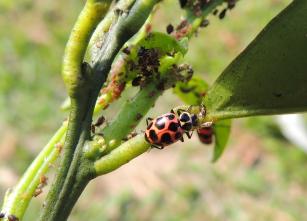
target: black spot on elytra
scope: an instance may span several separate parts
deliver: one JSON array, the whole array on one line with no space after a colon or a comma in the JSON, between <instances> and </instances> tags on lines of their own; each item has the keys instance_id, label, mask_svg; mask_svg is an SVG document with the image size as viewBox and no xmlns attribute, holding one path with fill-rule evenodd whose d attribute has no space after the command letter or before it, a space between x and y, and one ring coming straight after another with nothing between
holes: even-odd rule
<instances>
[{"instance_id":1,"label":"black spot on elytra","mask_svg":"<svg viewBox=\"0 0 307 221\"><path fill-rule=\"evenodd\" d=\"M180 120L182 122L186 122L190 121L190 117L187 113L183 113L182 115L181 113Z\"/></svg>"},{"instance_id":2,"label":"black spot on elytra","mask_svg":"<svg viewBox=\"0 0 307 221\"><path fill-rule=\"evenodd\" d=\"M167 116L169 120L173 120L175 117L175 115L174 114L170 114Z\"/></svg>"},{"instance_id":3,"label":"black spot on elytra","mask_svg":"<svg viewBox=\"0 0 307 221\"><path fill-rule=\"evenodd\" d=\"M160 130L162 130L165 126L165 122L162 118L158 118L160 119L157 119L155 123L155 127Z\"/></svg>"},{"instance_id":4,"label":"black spot on elytra","mask_svg":"<svg viewBox=\"0 0 307 221\"><path fill-rule=\"evenodd\" d=\"M192 129L192 124L190 123L186 123L181 126L183 130L188 131Z\"/></svg>"},{"instance_id":5,"label":"black spot on elytra","mask_svg":"<svg viewBox=\"0 0 307 221\"><path fill-rule=\"evenodd\" d=\"M178 131L175 135L175 137L177 140L181 138L182 136L183 135L179 132Z\"/></svg>"},{"instance_id":6,"label":"black spot on elytra","mask_svg":"<svg viewBox=\"0 0 307 221\"><path fill-rule=\"evenodd\" d=\"M171 122L168 128L170 131L176 132L178 128L178 124L174 122Z\"/></svg>"},{"instance_id":7,"label":"black spot on elytra","mask_svg":"<svg viewBox=\"0 0 307 221\"><path fill-rule=\"evenodd\" d=\"M158 137L155 131L154 130L150 130L149 132L149 136L152 141L154 141L154 142L158 140Z\"/></svg>"},{"instance_id":8,"label":"black spot on elytra","mask_svg":"<svg viewBox=\"0 0 307 221\"><path fill-rule=\"evenodd\" d=\"M172 141L171 137L169 133L164 133L161 138L161 142L163 143L170 144L172 143Z\"/></svg>"},{"instance_id":9,"label":"black spot on elytra","mask_svg":"<svg viewBox=\"0 0 307 221\"><path fill-rule=\"evenodd\" d=\"M152 127L153 123L154 122L149 122L151 123L147 126L147 130L148 130Z\"/></svg>"}]
</instances>

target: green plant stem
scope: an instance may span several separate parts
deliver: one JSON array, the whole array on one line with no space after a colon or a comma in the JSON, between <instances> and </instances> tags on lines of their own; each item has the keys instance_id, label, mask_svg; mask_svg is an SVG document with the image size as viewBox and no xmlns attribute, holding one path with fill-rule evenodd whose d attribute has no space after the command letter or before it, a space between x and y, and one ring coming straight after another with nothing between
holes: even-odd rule
<instances>
[{"instance_id":1,"label":"green plant stem","mask_svg":"<svg viewBox=\"0 0 307 221\"><path fill-rule=\"evenodd\" d=\"M29 204L39 183L42 176L47 173L48 169L59 156L59 149L54 147L55 144L59 144L63 145L64 140L67 129L67 122L65 122L58 130L41 152L32 163L30 167L26 171L16 187L8 194L4 203L3 202L2 210L7 214L14 214L21 219ZM103 103L96 103L95 110L94 114L97 114L113 101L112 99L108 99L108 97L112 97L107 94L103 94L100 96L105 98ZM112 20L110 15L114 15L113 11L108 13L109 19L107 19L110 25ZM121 1L121 5L120 8L123 8L124 4L127 5L129 1ZM101 33L96 28L95 33ZM104 19L101 23L105 23ZM144 35L142 32L142 36Z\"/></svg>"},{"instance_id":2,"label":"green plant stem","mask_svg":"<svg viewBox=\"0 0 307 221\"><path fill-rule=\"evenodd\" d=\"M112 10L110 10L106 15L105 17L99 24L95 30L90 40L86 54L86 56L85 60L89 63L91 62L93 58L97 57L100 52L100 49L107 34L112 24L118 15ZM116 4L116 8L123 11L129 9L129 8L135 0L121 0Z\"/></svg>"},{"instance_id":3,"label":"green plant stem","mask_svg":"<svg viewBox=\"0 0 307 221\"><path fill-rule=\"evenodd\" d=\"M95 89L92 89L93 78L88 70L82 70L81 66L83 61L85 52L92 33L101 19L102 19L110 5L111 1L88 0L78 18L69 38L64 55L62 76L67 88L71 101L71 109L69 117L68 129L65 140L63 157L61 161L60 166L56 179L47 195L46 206L43 210L41 215L40 220L63 220L59 214L59 212L63 206L63 202L67 196L68 192L68 187L73 181L77 168L72 168L71 165L75 158L79 159L78 153L75 154L76 147L79 142L80 135L85 131L89 131L91 122L92 110L96 100ZM105 78L101 77L100 81L104 81ZM86 134L89 138L89 133ZM65 216L67 217L69 213Z\"/></svg>"},{"instance_id":4,"label":"green plant stem","mask_svg":"<svg viewBox=\"0 0 307 221\"><path fill-rule=\"evenodd\" d=\"M63 151L63 157L61 161L59 170L57 174L56 179L49 192L47 196L46 203L41 215L40 220L48 221L55 220L64 220L60 212L67 201L66 199L73 182L76 175L77 169L76 167L71 167L71 165L76 165L72 162L74 162L80 158L76 148L79 142L80 135L86 136L84 131L88 131L87 128L90 127L91 121L91 111L86 108L92 105L87 102L87 97L78 102L73 99L72 100L71 112L69 118L70 119L69 123ZM83 94L88 96L89 92ZM86 138L90 137L88 133ZM66 218L70 213L66 214Z\"/></svg>"},{"instance_id":5,"label":"green plant stem","mask_svg":"<svg viewBox=\"0 0 307 221\"><path fill-rule=\"evenodd\" d=\"M51 165L59 155L61 151L62 142L59 142L66 132L67 127L67 123L65 121L60 129L59 129L37 157L32 163L22 177L18 184L14 189L12 193L9 194L7 199L4 203L2 210L4 212L7 214L13 214L21 220L30 201L40 181L40 178L45 174L46 174Z\"/></svg>"},{"instance_id":6,"label":"green plant stem","mask_svg":"<svg viewBox=\"0 0 307 221\"><path fill-rule=\"evenodd\" d=\"M63 62L62 76L68 90L68 94L71 96L75 96L75 94L78 90L77 87L84 82L80 80L81 70L81 65L84 59L85 53L88 46L88 43L94 31L98 24L105 15L112 1L110 0L102 1L104 0L87 0L85 5L78 18L73 28L66 46L64 55Z\"/></svg>"},{"instance_id":7,"label":"green plant stem","mask_svg":"<svg viewBox=\"0 0 307 221\"><path fill-rule=\"evenodd\" d=\"M150 149L150 144L144 140L144 134L140 134L133 138L122 144L114 150L113 150L107 155L95 162L95 169L97 174L95 175L100 175L108 173L118 168L124 164L128 163L131 160Z\"/></svg>"},{"instance_id":8,"label":"green plant stem","mask_svg":"<svg viewBox=\"0 0 307 221\"><path fill-rule=\"evenodd\" d=\"M87 183L92 177L90 166L85 166L81 159L84 142L89 139L92 116L96 100L101 87L105 80L115 56L126 41L139 30L147 18L153 7L158 1L140 0L134 3L129 12L125 11L124 13L118 15L112 25L102 44L102 46L97 56L93 61L92 70L88 73L84 73L78 81L74 82L75 75L72 76L71 97L71 111L69 125L66 140L64 147L64 157L61 163L61 167L56 179L55 183L52 187L48 195L45 207L40 218L41 221L61 221L67 219L73 206L85 187Z\"/></svg>"}]
</instances>

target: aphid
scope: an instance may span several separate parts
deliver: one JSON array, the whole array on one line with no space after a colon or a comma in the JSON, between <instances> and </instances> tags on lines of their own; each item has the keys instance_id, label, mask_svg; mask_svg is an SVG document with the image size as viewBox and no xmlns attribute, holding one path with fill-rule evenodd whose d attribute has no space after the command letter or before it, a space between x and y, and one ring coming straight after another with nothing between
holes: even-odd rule
<instances>
[{"instance_id":1,"label":"aphid","mask_svg":"<svg viewBox=\"0 0 307 221\"><path fill-rule=\"evenodd\" d=\"M184 141L183 136L184 130L181 128L179 120L176 116L173 110L169 113L167 113L158 117L154 119L151 118L147 118L146 123L147 121L147 128L145 132L145 137L146 141L150 143L153 147L160 149L163 149L164 147L176 142L179 140Z\"/></svg>"},{"instance_id":2,"label":"aphid","mask_svg":"<svg viewBox=\"0 0 307 221\"><path fill-rule=\"evenodd\" d=\"M180 6L182 8L184 8L186 5L188 1L189 0L179 0Z\"/></svg>"},{"instance_id":3,"label":"aphid","mask_svg":"<svg viewBox=\"0 0 307 221\"><path fill-rule=\"evenodd\" d=\"M219 15L219 19L222 19L226 16L227 8L226 8L222 10Z\"/></svg>"},{"instance_id":4,"label":"aphid","mask_svg":"<svg viewBox=\"0 0 307 221\"><path fill-rule=\"evenodd\" d=\"M217 15L218 13L218 9L216 9L213 11L213 15Z\"/></svg>"},{"instance_id":5,"label":"aphid","mask_svg":"<svg viewBox=\"0 0 307 221\"><path fill-rule=\"evenodd\" d=\"M0 215L0 219L4 218L5 217L5 213L1 212Z\"/></svg>"},{"instance_id":6,"label":"aphid","mask_svg":"<svg viewBox=\"0 0 307 221\"><path fill-rule=\"evenodd\" d=\"M48 177L47 177L44 175L43 174L40 178L40 185L45 186L49 183L46 182L48 181Z\"/></svg>"},{"instance_id":7,"label":"aphid","mask_svg":"<svg viewBox=\"0 0 307 221\"><path fill-rule=\"evenodd\" d=\"M46 176L42 175L40 178L40 182L35 191L33 194L34 197L36 197L42 193L43 192L43 188L49 183L47 183L48 179Z\"/></svg>"},{"instance_id":8,"label":"aphid","mask_svg":"<svg viewBox=\"0 0 307 221\"><path fill-rule=\"evenodd\" d=\"M138 76L132 80L132 86L139 86L142 80L142 77L140 76Z\"/></svg>"},{"instance_id":9,"label":"aphid","mask_svg":"<svg viewBox=\"0 0 307 221\"><path fill-rule=\"evenodd\" d=\"M128 47L125 47L125 49L124 47L122 51L124 51L122 52L128 55L131 53L131 49Z\"/></svg>"},{"instance_id":10,"label":"aphid","mask_svg":"<svg viewBox=\"0 0 307 221\"><path fill-rule=\"evenodd\" d=\"M35 197L39 196L43 191L42 188L38 188L34 191L33 196Z\"/></svg>"},{"instance_id":11,"label":"aphid","mask_svg":"<svg viewBox=\"0 0 307 221\"><path fill-rule=\"evenodd\" d=\"M188 24L188 20L184 19L185 20L182 20L178 26L176 28L177 31L181 30L182 29L183 29L188 26L189 22Z\"/></svg>"},{"instance_id":12,"label":"aphid","mask_svg":"<svg viewBox=\"0 0 307 221\"><path fill-rule=\"evenodd\" d=\"M213 127L211 126L207 126L209 127L202 127L198 129L197 128L197 133L200 141L205 144L211 144L212 142L213 135L214 131L213 133Z\"/></svg>"},{"instance_id":13,"label":"aphid","mask_svg":"<svg viewBox=\"0 0 307 221\"><path fill-rule=\"evenodd\" d=\"M101 115L94 124L91 125L91 131L94 135L96 132L96 127L100 127L105 121L105 117L102 115Z\"/></svg>"},{"instance_id":14,"label":"aphid","mask_svg":"<svg viewBox=\"0 0 307 221\"><path fill-rule=\"evenodd\" d=\"M117 15L118 16L123 14L124 12L122 9L118 8L117 7L114 11L115 15Z\"/></svg>"},{"instance_id":15,"label":"aphid","mask_svg":"<svg viewBox=\"0 0 307 221\"><path fill-rule=\"evenodd\" d=\"M167 34L171 34L174 30L174 29L173 25L169 24L169 26L168 24L166 28Z\"/></svg>"},{"instance_id":16,"label":"aphid","mask_svg":"<svg viewBox=\"0 0 307 221\"><path fill-rule=\"evenodd\" d=\"M148 35L152 30L152 25L150 24L146 24L145 29L145 31Z\"/></svg>"},{"instance_id":17,"label":"aphid","mask_svg":"<svg viewBox=\"0 0 307 221\"><path fill-rule=\"evenodd\" d=\"M99 117L95 123L94 126L97 127L101 126L105 121L105 117L103 115Z\"/></svg>"},{"instance_id":18,"label":"aphid","mask_svg":"<svg viewBox=\"0 0 307 221\"><path fill-rule=\"evenodd\" d=\"M234 8L236 4L236 0L228 0L227 5L228 9L233 9Z\"/></svg>"},{"instance_id":19,"label":"aphid","mask_svg":"<svg viewBox=\"0 0 307 221\"><path fill-rule=\"evenodd\" d=\"M19 221L19 220L16 216L12 215L9 215L8 218L9 221Z\"/></svg>"},{"instance_id":20,"label":"aphid","mask_svg":"<svg viewBox=\"0 0 307 221\"><path fill-rule=\"evenodd\" d=\"M55 144L55 147L60 154L63 148L63 144L59 142L60 143Z\"/></svg>"},{"instance_id":21,"label":"aphid","mask_svg":"<svg viewBox=\"0 0 307 221\"><path fill-rule=\"evenodd\" d=\"M128 136L122 139L123 141L127 141L132 138L136 136L137 134L138 136L138 133L134 131L132 132L131 133L127 135Z\"/></svg>"},{"instance_id":22,"label":"aphid","mask_svg":"<svg viewBox=\"0 0 307 221\"><path fill-rule=\"evenodd\" d=\"M142 119L143 115L141 113L137 113L136 115L136 119L135 117L136 121L140 121L138 120Z\"/></svg>"},{"instance_id":23,"label":"aphid","mask_svg":"<svg viewBox=\"0 0 307 221\"><path fill-rule=\"evenodd\" d=\"M94 135L96 133L96 129L94 125L91 125L91 131Z\"/></svg>"},{"instance_id":24,"label":"aphid","mask_svg":"<svg viewBox=\"0 0 307 221\"><path fill-rule=\"evenodd\" d=\"M204 21L203 19L200 25L200 27L207 27L209 24L210 23L208 19L204 19Z\"/></svg>"},{"instance_id":25,"label":"aphid","mask_svg":"<svg viewBox=\"0 0 307 221\"><path fill-rule=\"evenodd\" d=\"M158 91L159 90L161 91L165 90L165 82L164 81L160 81L157 85L156 87Z\"/></svg>"}]
</instances>

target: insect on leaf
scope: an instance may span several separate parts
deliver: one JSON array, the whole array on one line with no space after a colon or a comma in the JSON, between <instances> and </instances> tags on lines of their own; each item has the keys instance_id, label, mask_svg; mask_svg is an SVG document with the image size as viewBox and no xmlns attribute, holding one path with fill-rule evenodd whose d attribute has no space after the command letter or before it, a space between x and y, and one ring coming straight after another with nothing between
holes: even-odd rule
<instances>
[{"instance_id":1,"label":"insect on leaf","mask_svg":"<svg viewBox=\"0 0 307 221\"><path fill-rule=\"evenodd\" d=\"M192 105L199 105L206 94L208 87L208 85L200 76L194 75L189 82L181 82L177 83L173 91L181 100L187 104ZM215 162L220 158L226 147L230 132L231 124L231 120L223 120L215 123L213 127L214 134L215 140L213 157L212 161Z\"/></svg>"}]
</instances>

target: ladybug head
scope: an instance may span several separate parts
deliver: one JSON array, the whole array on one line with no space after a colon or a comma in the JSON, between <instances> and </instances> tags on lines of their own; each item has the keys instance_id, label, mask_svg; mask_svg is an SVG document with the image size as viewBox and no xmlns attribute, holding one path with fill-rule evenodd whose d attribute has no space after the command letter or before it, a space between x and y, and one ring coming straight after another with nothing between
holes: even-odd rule
<instances>
[{"instance_id":1,"label":"ladybug head","mask_svg":"<svg viewBox=\"0 0 307 221\"><path fill-rule=\"evenodd\" d=\"M185 131L189 131L193 129L193 127L197 126L197 116L195 114L191 114L188 112L182 112L179 117L180 124L182 129Z\"/></svg>"}]
</instances>

